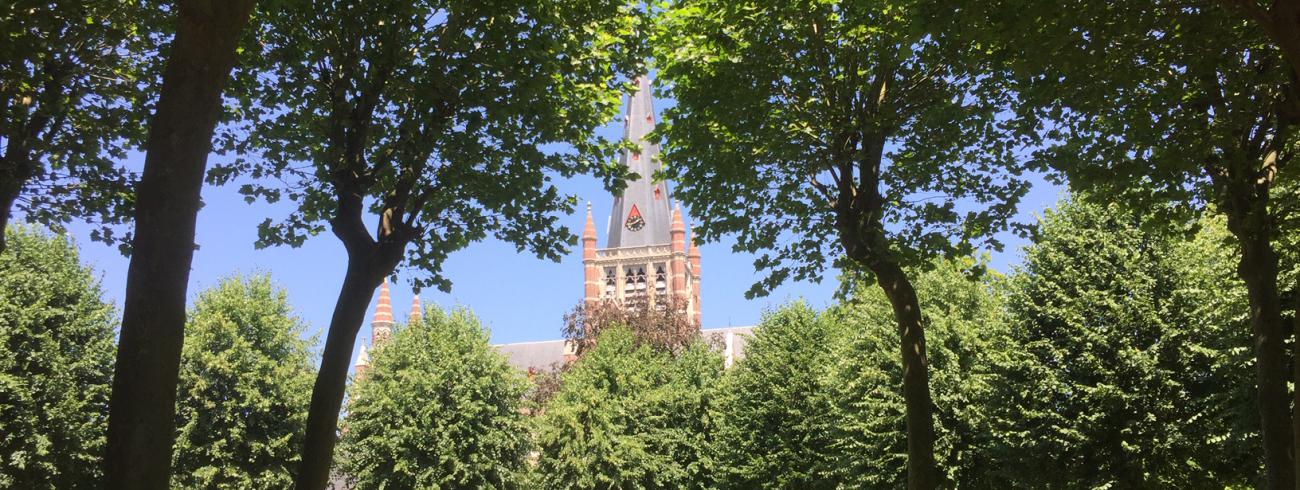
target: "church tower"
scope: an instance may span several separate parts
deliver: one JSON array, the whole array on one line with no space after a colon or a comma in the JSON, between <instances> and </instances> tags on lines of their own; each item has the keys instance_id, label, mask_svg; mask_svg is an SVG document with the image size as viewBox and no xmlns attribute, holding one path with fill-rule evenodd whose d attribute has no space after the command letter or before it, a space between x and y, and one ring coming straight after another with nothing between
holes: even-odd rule
<instances>
[{"instance_id":1,"label":"church tower","mask_svg":"<svg viewBox=\"0 0 1300 490\"><path fill-rule=\"evenodd\" d=\"M648 76L636 78L637 91L629 97L625 123L624 138L637 144L636 150L623 150L619 161L637 175L615 199L608 222L605 248L597 248L596 229L589 204L583 236L583 255L585 274L585 303L591 305L601 301L614 301L627 305L662 305L671 303L684 310L696 326L700 324L699 274L700 258L696 247L689 247L680 206L673 203L667 182L654 182L654 174L661 169L658 146L645 138L654 128L654 114Z\"/></svg>"}]
</instances>

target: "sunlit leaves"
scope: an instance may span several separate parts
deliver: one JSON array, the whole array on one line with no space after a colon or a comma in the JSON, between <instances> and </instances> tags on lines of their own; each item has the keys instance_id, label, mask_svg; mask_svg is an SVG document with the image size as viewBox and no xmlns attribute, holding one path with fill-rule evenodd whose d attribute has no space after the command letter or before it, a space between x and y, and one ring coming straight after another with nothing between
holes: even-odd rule
<instances>
[{"instance_id":1,"label":"sunlit leaves","mask_svg":"<svg viewBox=\"0 0 1300 490\"><path fill-rule=\"evenodd\" d=\"M715 421L709 411L722 370L722 357L698 341L675 355L639 343L631 331L614 328L606 330L588 353L563 375L563 385L542 413L537 431L540 455L536 466L538 488L594 489L713 489L716 472L710 457L712 433Z\"/></svg>"},{"instance_id":2,"label":"sunlit leaves","mask_svg":"<svg viewBox=\"0 0 1300 490\"><path fill-rule=\"evenodd\" d=\"M235 79L249 96L240 103L242 119L222 136L222 147L239 155L215 166L208 179L219 184L251 176L240 191L251 200L290 200L296 207L288 216L267 222L259 229L259 245L299 245L328 226L338 228L340 215L359 220L357 209L340 210L347 200L359 198L367 215L389 216L410 234L393 240L413 245L406 249L406 264L422 273L413 275L416 287L451 285L441 273L441 264L451 252L492 236L543 258L557 260L577 241L571 230L559 224L560 218L572 212L578 200L559 191L554 178L594 172L614 181L619 169L607 165L617 144L594 137L594 130L616 117L622 91L619 76L636 71L643 59L644 14L635 2L623 0L476 2L446 1L337 1L329 2L283 1L256 37L263 48L262 59ZM379 229L373 239L389 240Z\"/></svg>"},{"instance_id":3,"label":"sunlit leaves","mask_svg":"<svg viewBox=\"0 0 1300 490\"><path fill-rule=\"evenodd\" d=\"M989 430L1000 443L997 467L1022 487L1162 487L1253 486L1262 470L1253 388L1245 288L1234 276L1234 254L1221 221L1211 221L1192 239L1142 231L1142 222L1153 218L1123 211L1121 205L1093 205L1068 201L1043 217L1037 241L1028 249L1024 266L1011 277L1007 305L1012 345L1019 347L1001 358L988 414L995 421Z\"/></svg>"},{"instance_id":4,"label":"sunlit leaves","mask_svg":"<svg viewBox=\"0 0 1300 490\"><path fill-rule=\"evenodd\" d=\"M290 486L292 472L296 467L316 364L310 349L312 342L303 338L305 326L292 312L284 291L275 287L268 275L248 278L233 277L222 280L218 285L199 294L186 328L186 340L182 355L177 403L177 438L173 455L173 488L266 488Z\"/></svg>"},{"instance_id":5,"label":"sunlit leaves","mask_svg":"<svg viewBox=\"0 0 1300 490\"><path fill-rule=\"evenodd\" d=\"M112 306L101 298L99 285L90 269L80 265L76 249L68 240L25 228L11 227L7 232L10 249L0 256L0 487L41 490L100 488L100 462L105 445L112 364L115 352L114 331L116 320Z\"/></svg>"},{"instance_id":6,"label":"sunlit leaves","mask_svg":"<svg viewBox=\"0 0 1300 490\"><path fill-rule=\"evenodd\" d=\"M904 264L923 264L933 255L967 255L980 246L1001 247L993 235L1008 228L1016 203L1027 190L1016 151L1021 145L1008 124L1010 99L989 55L969 46L992 34L970 27L961 7L923 2L735 2L682 0L665 2L655 45L664 91L678 101L660 128L668 174L680 182L678 193L700 220L697 229L704 241L735 235L737 251L768 253L756 266L768 274L748 294L763 294L786 279L813 280L853 242Z\"/></svg>"},{"instance_id":7,"label":"sunlit leaves","mask_svg":"<svg viewBox=\"0 0 1300 490\"><path fill-rule=\"evenodd\" d=\"M340 457L344 469L358 488L521 488L525 461L530 442L525 416L520 412L526 387L522 377L488 343L487 333L469 311L444 312L432 307L425 312L423 319L398 330L388 343L375 347L371 368L352 385Z\"/></svg>"}]
</instances>

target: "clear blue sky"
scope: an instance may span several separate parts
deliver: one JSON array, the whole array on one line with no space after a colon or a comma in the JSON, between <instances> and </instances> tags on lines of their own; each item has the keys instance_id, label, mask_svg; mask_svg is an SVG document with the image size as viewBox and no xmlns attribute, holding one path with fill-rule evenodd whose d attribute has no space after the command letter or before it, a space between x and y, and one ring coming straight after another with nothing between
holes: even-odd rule
<instances>
[{"instance_id":1,"label":"clear blue sky","mask_svg":"<svg viewBox=\"0 0 1300 490\"><path fill-rule=\"evenodd\" d=\"M207 187L202 191L205 204L198 217L197 250L194 257L188 293L189 299L231 273L270 273L274 281L287 290L291 304L322 344L343 275L346 254L337 239L327 232L309 240L299 249L284 247L255 250L256 225L267 217L278 218L287 215L287 205L246 204L237 192L237 184L224 187ZM558 263L515 252L515 246L489 239L452 255L443 269L454 285L450 294L425 289L421 300L445 307L463 306L471 308L491 331L492 341L499 343L554 339L561 335L562 315L582 299L583 277L580 246ZM701 249L703 327L756 324L764 310L801 297L816 307L828 305L835 287L836 271L829 271L822 283L787 283L765 298L746 300L743 294L755 280L752 255L732 253L730 242L704 245ZM121 305L128 262L117 250L89 240L88 227L73 225L69 232L82 248L82 258L100 274L106 298ZM601 245L605 239L605 229L612 198L595 178L581 177L562 181L560 189L592 203ZM1056 203L1060 190L1038 178L1020 210L1023 221ZM1006 233L1002 238L1007 247L1004 252L992 254L992 267L1004 271L1019 262L1020 239ZM413 294L400 271L398 280L391 286L396 319L404 322ZM576 214L567 218L571 229L581 232L585 206L580 204ZM621 122L615 122L602 130L604 137L621 137ZM141 155L133 155L127 165L140 166ZM368 341L369 325L362 328L360 339ZM656 111L668 106L664 101L656 101ZM220 162L223 157L214 155L208 164Z\"/></svg>"}]
</instances>

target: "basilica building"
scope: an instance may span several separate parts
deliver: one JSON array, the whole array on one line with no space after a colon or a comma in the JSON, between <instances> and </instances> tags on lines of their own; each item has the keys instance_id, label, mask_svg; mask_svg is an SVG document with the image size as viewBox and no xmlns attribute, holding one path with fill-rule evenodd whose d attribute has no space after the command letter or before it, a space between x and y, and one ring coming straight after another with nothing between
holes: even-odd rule
<instances>
[{"instance_id":1,"label":"basilica building","mask_svg":"<svg viewBox=\"0 0 1300 490\"><path fill-rule=\"evenodd\" d=\"M687 240L688 228L680 206L673 201L669 182L653 180L660 168L659 145L648 140L647 135L656 127L649 78L641 75L635 81L639 89L629 97L625 114L624 140L637 142L637 149L624 149L619 160L637 177L628 181L621 195L614 196L602 247L589 203L582 237L584 302L588 307L604 300L637 307L672 307L682 309L697 328L701 327L701 257L698 249ZM530 372L551 369L572 359L573 347L561 340L496 345L516 369ZM380 345L392 334L393 318L388 284L386 280L380 289L371 334L373 345ZM744 341L753 327L730 327L701 330L702 335L717 336L723 348L727 367L743 352ZM369 366L368 352L363 344L356 366L357 373L362 374ZM415 297L410 315L419 316L419 298Z\"/></svg>"}]
</instances>

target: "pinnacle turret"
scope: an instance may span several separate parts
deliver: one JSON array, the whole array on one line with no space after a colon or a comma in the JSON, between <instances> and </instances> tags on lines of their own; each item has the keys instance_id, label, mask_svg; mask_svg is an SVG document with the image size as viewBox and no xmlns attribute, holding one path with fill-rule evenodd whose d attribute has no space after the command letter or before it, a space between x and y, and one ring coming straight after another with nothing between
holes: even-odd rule
<instances>
[{"instance_id":1,"label":"pinnacle turret","mask_svg":"<svg viewBox=\"0 0 1300 490\"><path fill-rule=\"evenodd\" d=\"M422 320L422 308L418 294L413 297L411 309L408 315L408 323L417 321Z\"/></svg>"},{"instance_id":2,"label":"pinnacle turret","mask_svg":"<svg viewBox=\"0 0 1300 490\"><path fill-rule=\"evenodd\" d=\"M379 296L371 326L372 328L372 337L375 347L388 340L391 335L394 324L389 285L386 277L381 286Z\"/></svg>"}]
</instances>

